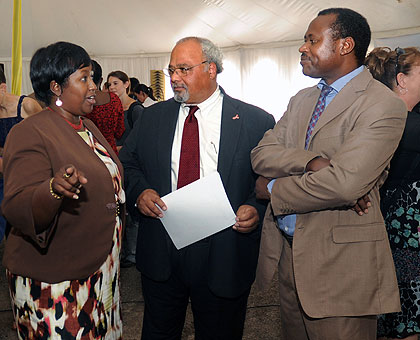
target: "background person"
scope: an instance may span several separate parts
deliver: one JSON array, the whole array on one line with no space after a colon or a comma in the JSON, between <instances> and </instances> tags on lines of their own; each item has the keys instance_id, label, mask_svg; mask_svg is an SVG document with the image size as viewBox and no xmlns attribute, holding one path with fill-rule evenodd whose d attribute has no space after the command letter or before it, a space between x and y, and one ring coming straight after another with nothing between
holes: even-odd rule
<instances>
[{"instance_id":1,"label":"background person","mask_svg":"<svg viewBox=\"0 0 420 340\"><path fill-rule=\"evenodd\" d=\"M31 93L26 96L34 100L39 104L42 109L45 109L47 107L46 104L41 101L37 99L34 92Z\"/></svg>"},{"instance_id":2,"label":"background person","mask_svg":"<svg viewBox=\"0 0 420 340\"><path fill-rule=\"evenodd\" d=\"M190 298L193 312L196 339L220 339L233 340L242 338L248 296L255 274L260 234L260 225L266 205L256 200L254 192L255 178L250 162L250 151L258 143L265 131L274 126L274 118L261 109L230 97L217 85L217 74L223 70L221 51L209 39L188 37L178 41L172 52L167 73L170 77L175 98L150 106L144 111L140 124L136 124L120 153L120 158L126 170L127 190L130 208L141 212L137 244L136 265L141 273L143 294L145 302L142 339L181 339L187 305ZM228 197L237 217L234 226L181 249L177 250L159 219L161 212L155 203L164 208L161 197L197 179L216 172L220 173ZM195 147L187 151L182 136L185 131L194 141ZM189 177L188 172L194 168L193 176ZM185 161L185 157L193 157L193 161Z\"/></svg>"},{"instance_id":3,"label":"background person","mask_svg":"<svg viewBox=\"0 0 420 340\"><path fill-rule=\"evenodd\" d=\"M103 86L102 87L102 91L105 92L109 92L109 84L108 82L104 82Z\"/></svg>"},{"instance_id":4,"label":"background person","mask_svg":"<svg viewBox=\"0 0 420 340\"><path fill-rule=\"evenodd\" d=\"M130 82L130 85L128 94L131 99L137 100L137 97L134 92L134 89L140 84L138 79L135 77L131 77L129 78Z\"/></svg>"},{"instance_id":5,"label":"background person","mask_svg":"<svg viewBox=\"0 0 420 340\"><path fill-rule=\"evenodd\" d=\"M108 88L109 92L115 93L119 98L123 106L124 112L124 121L125 131L122 137L117 140L117 146L119 150L123 145L125 140L132 129L134 124L141 115L143 111L143 107L134 99L129 97L128 94L130 87L130 81L126 73L119 71L114 71L109 73L107 77Z\"/></svg>"},{"instance_id":6,"label":"background person","mask_svg":"<svg viewBox=\"0 0 420 340\"><path fill-rule=\"evenodd\" d=\"M87 114L86 117L93 121L116 153L118 154L116 140L120 139L125 131L124 120L124 111L120 100L116 94L111 92L104 92L100 90L102 81L102 68L94 59L92 62L93 80L97 87L96 96L96 103L93 108L92 112Z\"/></svg>"},{"instance_id":7,"label":"background person","mask_svg":"<svg viewBox=\"0 0 420 340\"><path fill-rule=\"evenodd\" d=\"M38 50L31 59L30 72L32 84L37 97L49 105L48 109L26 119L11 130L7 139L4 152L4 170L5 192L2 210L11 228L6 242L3 263L6 268L13 310L19 338L75 338L81 334L91 338L122 339L121 306L119 290L119 258L122 230L121 216L124 212L125 193L122 189L122 170L117 156L95 125L83 117L93 109L96 87L91 77L91 60L85 50L79 46L66 42L59 42Z\"/></svg>"},{"instance_id":8,"label":"background person","mask_svg":"<svg viewBox=\"0 0 420 340\"><path fill-rule=\"evenodd\" d=\"M344 8L331 8L319 12L306 31L303 44L299 50L304 75L321 79L318 85L302 90L291 99L287 110L273 130L268 131L251 154L252 164L256 173L274 181L271 188L270 204L264 221L256 281L265 288L270 283L275 271L279 272L280 313L285 339L302 340L315 339L376 340L377 315L400 310L399 296L394 267L384 224L379 205L379 188L386 177L389 163L401 137L406 117L406 108L403 102L382 84L375 80L363 64L371 36L369 26L365 18L355 11ZM352 210L357 201L368 193L371 203L370 212L357 214Z\"/></svg>"},{"instance_id":9,"label":"background person","mask_svg":"<svg viewBox=\"0 0 420 340\"><path fill-rule=\"evenodd\" d=\"M108 74L107 81L109 84L109 92L114 93L119 97L123 105L124 113L124 126L125 130L121 138L116 140L118 150L121 150L123 144L133 127L135 122L140 118L143 111L143 106L136 100L128 96L129 89L131 89L130 80L125 72L119 71L114 71ZM126 220L124 238L122 246L122 252L121 265L124 269L133 266L137 260L135 259L137 236L139 226L138 221L137 214L133 213L127 212L126 216Z\"/></svg>"},{"instance_id":10,"label":"background person","mask_svg":"<svg viewBox=\"0 0 420 340\"><path fill-rule=\"evenodd\" d=\"M144 107L148 107L156 103L157 103L157 101L153 94L153 89L144 84L140 84L135 87L134 92L138 100Z\"/></svg>"},{"instance_id":11,"label":"background person","mask_svg":"<svg viewBox=\"0 0 420 340\"><path fill-rule=\"evenodd\" d=\"M23 95L19 96L7 92L6 78L1 68L0 69L0 203L2 202L3 196L3 160L2 158L5 141L10 129L15 125L24 119L42 110L42 109L38 102L30 98ZM3 238L6 227L6 222L2 215L0 217L0 242Z\"/></svg>"},{"instance_id":12,"label":"background person","mask_svg":"<svg viewBox=\"0 0 420 340\"><path fill-rule=\"evenodd\" d=\"M378 320L378 336L396 339L404 339L417 340L420 333L420 303L419 299L420 283L420 249L419 245L420 201L420 113L413 111L414 106L420 101L420 51L416 48L398 48L394 51L384 47L374 48L366 58L365 63L375 79L380 81L396 93L405 103L409 111L403 135L397 150L392 160L389 175L384 185L381 189L381 206L395 264L401 300L401 312L381 315Z\"/></svg>"}]
</instances>

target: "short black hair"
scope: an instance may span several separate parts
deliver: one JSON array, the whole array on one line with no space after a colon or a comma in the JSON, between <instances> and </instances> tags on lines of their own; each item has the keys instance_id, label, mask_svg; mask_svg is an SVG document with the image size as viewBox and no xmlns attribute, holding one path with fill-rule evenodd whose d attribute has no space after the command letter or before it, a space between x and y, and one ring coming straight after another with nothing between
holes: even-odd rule
<instances>
[{"instance_id":1,"label":"short black hair","mask_svg":"<svg viewBox=\"0 0 420 340\"><path fill-rule=\"evenodd\" d=\"M48 105L51 103L51 99L54 95L50 88L50 84L53 80L62 87L66 86L69 76L79 69L86 67L91 65L91 60L87 52L82 47L72 43L66 42L57 42L46 47L38 49L33 56L30 63L30 77L36 98L42 101Z\"/></svg>"},{"instance_id":2,"label":"short black hair","mask_svg":"<svg viewBox=\"0 0 420 340\"><path fill-rule=\"evenodd\" d=\"M335 22L330 26L333 31L333 39L352 37L355 42L355 47L354 49L356 58L359 66L363 64L371 39L371 31L367 20L360 14L348 8L329 8L319 12L317 16L335 14L336 18Z\"/></svg>"},{"instance_id":3,"label":"short black hair","mask_svg":"<svg viewBox=\"0 0 420 340\"><path fill-rule=\"evenodd\" d=\"M131 77L129 78L130 80L130 92L134 92L134 89L140 84L138 79L135 77Z\"/></svg>"},{"instance_id":4,"label":"short black hair","mask_svg":"<svg viewBox=\"0 0 420 340\"><path fill-rule=\"evenodd\" d=\"M0 84L5 83L6 83L6 78L2 68L0 66Z\"/></svg>"},{"instance_id":5,"label":"short black hair","mask_svg":"<svg viewBox=\"0 0 420 340\"><path fill-rule=\"evenodd\" d=\"M99 88L99 82L101 81L102 75L102 69L98 62L97 61L92 59L91 61L92 67L93 77L93 81L98 88Z\"/></svg>"}]
</instances>

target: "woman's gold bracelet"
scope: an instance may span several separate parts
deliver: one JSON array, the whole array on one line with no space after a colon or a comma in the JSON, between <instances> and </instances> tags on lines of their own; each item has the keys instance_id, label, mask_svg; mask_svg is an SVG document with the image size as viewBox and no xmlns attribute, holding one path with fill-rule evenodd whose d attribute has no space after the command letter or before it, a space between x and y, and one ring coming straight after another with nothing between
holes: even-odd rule
<instances>
[{"instance_id":1,"label":"woman's gold bracelet","mask_svg":"<svg viewBox=\"0 0 420 340\"><path fill-rule=\"evenodd\" d=\"M60 200L63 198L63 195L57 195L54 191L52 187L52 182L53 184L54 177L53 177L50 179L49 186L50 193L55 199Z\"/></svg>"}]
</instances>

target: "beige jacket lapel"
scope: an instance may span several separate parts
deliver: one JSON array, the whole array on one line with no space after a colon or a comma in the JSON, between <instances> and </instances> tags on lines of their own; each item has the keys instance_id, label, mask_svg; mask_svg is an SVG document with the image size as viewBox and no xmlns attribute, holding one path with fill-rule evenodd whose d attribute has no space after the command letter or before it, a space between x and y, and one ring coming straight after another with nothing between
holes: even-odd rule
<instances>
[{"instance_id":1,"label":"beige jacket lapel","mask_svg":"<svg viewBox=\"0 0 420 340\"><path fill-rule=\"evenodd\" d=\"M308 95L307 99L303 100L302 109L302 111L307 113L306 118L302 124L299 124L298 147L299 148L304 149L305 147L305 143L307 130L314 110L320 94L320 90L316 85Z\"/></svg>"},{"instance_id":2,"label":"beige jacket lapel","mask_svg":"<svg viewBox=\"0 0 420 340\"><path fill-rule=\"evenodd\" d=\"M343 88L330 103L322 114L314 128L309 145L314 137L316 136L317 132L321 129L333 119L341 114L354 103L357 99L366 89L369 82L371 78L369 71L365 68L360 74L353 78L350 82L346 84Z\"/></svg>"}]
</instances>

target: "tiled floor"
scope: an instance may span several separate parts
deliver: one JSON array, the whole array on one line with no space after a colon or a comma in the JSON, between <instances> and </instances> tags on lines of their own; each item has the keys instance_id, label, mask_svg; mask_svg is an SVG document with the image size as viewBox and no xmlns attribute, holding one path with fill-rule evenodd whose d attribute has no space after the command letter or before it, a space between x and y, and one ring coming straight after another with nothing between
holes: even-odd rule
<instances>
[{"instance_id":1,"label":"tiled floor","mask_svg":"<svg viewBox=\"0 0 420 340\"><path fill-rule=\"evenodd\" d=\"M268 292L262 293L258 293L252 290L248 302L247 314L243 340L268 340L275 339L282 340L280 333L280 329L278 303L278 291L276 288L276 282L273 282L273 286ZM144 304L141 292L140 274L133 266L132 268L122 269L121 278L121 284L123 305L124 335L124 340L133 340L140 339ZM12 323L12 315L6 279L4 273L4 268L1 266L0 285L0 339L17 339L16 332L11 329ZM189 309L184 329L183 339L194 340L191 311ZM0 245L0 257L2 257L4 245Z\"/></svg>"}]
</instances>

